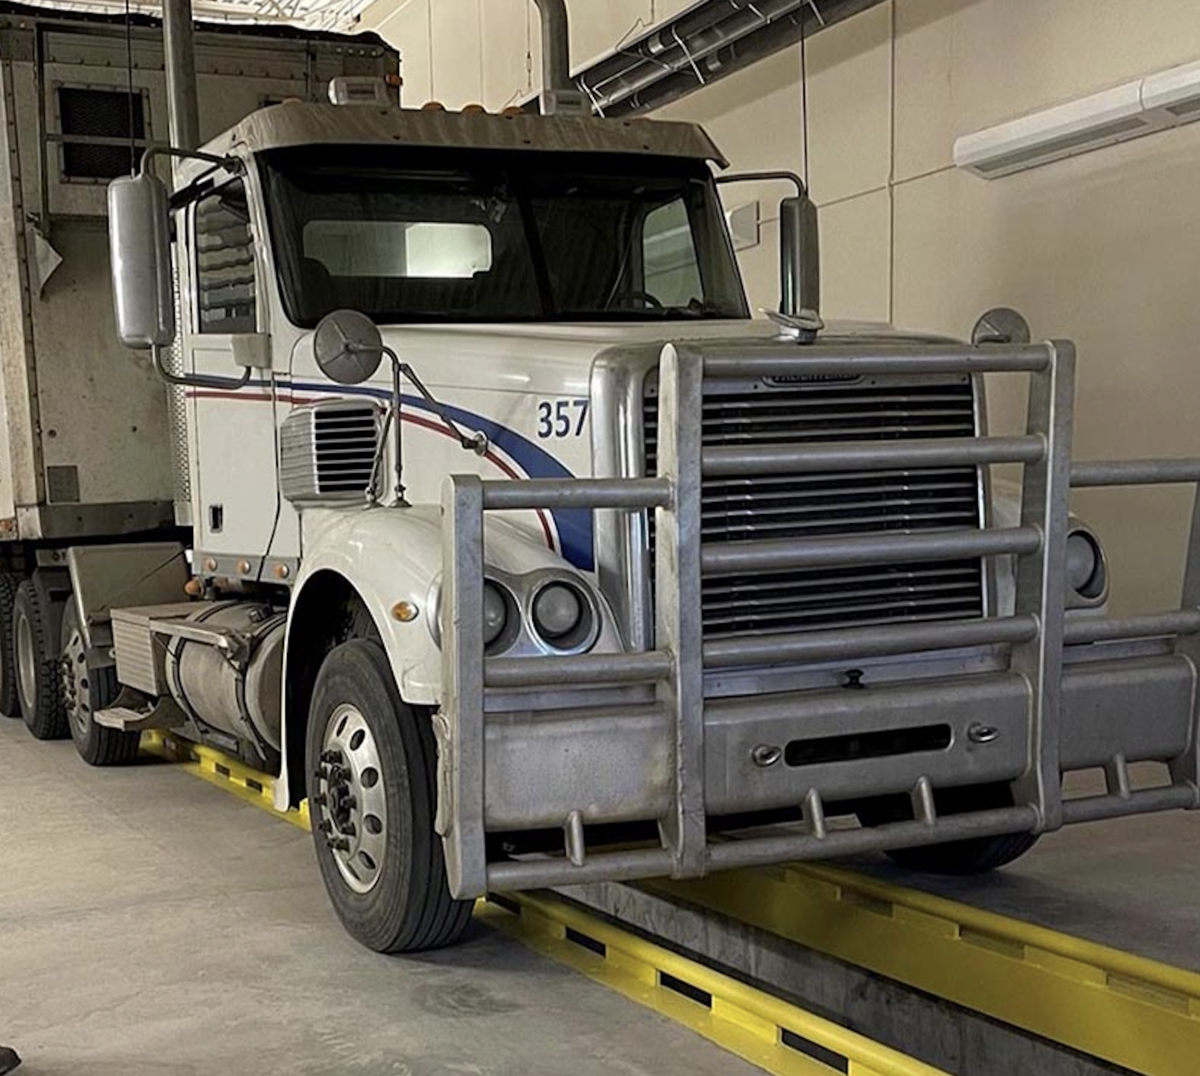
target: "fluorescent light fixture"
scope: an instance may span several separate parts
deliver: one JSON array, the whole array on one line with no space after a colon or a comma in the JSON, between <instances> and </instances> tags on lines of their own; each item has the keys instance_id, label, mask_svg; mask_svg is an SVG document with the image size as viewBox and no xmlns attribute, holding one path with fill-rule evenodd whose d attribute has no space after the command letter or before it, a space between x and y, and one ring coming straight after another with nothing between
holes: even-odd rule
<instances>
[{"instance_id":1,"label":"fluorescent light fixture","mask_svg":"<svg viewBox=\"0 0 1200 1076\"><path fill-rule=\"evenodd\" d=\"M956 166L990 180L1200 119L1200 62L1183 65L958 138L953 153Z\"/></svg>"}]
</instances>

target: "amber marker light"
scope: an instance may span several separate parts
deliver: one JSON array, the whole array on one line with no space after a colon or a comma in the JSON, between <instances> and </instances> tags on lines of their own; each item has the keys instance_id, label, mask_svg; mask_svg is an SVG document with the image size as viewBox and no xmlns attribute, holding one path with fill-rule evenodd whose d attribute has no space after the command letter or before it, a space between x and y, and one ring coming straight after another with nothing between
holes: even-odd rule
<instances>
[{"instance_id":1,"label":"amber marker light","mask_svg":"<svg viewBox=\"0 0 1200 1076\"><path fill-rule=\"evenodd\" d=\"M403 623L407 623L416 619L419 614L419 607L415 604L404 600L396 602L392 607L391 612L392 617L396 620Z\"/></svg>"}]
</instances>

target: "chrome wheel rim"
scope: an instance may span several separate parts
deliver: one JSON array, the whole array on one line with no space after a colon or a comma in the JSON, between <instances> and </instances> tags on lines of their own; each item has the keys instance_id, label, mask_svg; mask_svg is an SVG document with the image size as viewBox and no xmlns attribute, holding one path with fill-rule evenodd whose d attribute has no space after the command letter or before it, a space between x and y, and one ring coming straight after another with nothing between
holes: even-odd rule
<instances>
[{"instance_id":1,"label":"chrome wheel rim","mask_svg":"<svg viewBox=\"0 0 1200 1076\"><path fill-rule=\"evenodd\" d=\"M15 645L18 668L18 684L23 705L31 709L36 699L37 663L31 624L25 615L17 616Z\"/></svg>"},{"instance_id":2,"label":"chrome wheel rim","mask_svg":"<svg viewBox=\"0 0 1200 1076\"><path fill-rule=\"evenodd\" d=\"M88 677L87 656L81 633L78 628L73 628L62 657L64 699L72 730L79 739L86 738L92 721L90 681Z\"/></svg>"},{"instance_id":3,"label":"chrome wheel rim","mask_svg":"<svg viewBox=\"0 0 1200 1076\"><path fill-rule=\"evenodd\" d=\"M370 892L379 881L383 870L388 824L384 777L376 740L360 710L351 704L342 704L335 709L327 725L315 776L317 787L314 802L317 810L316 831L318 839L324 840L345 883L358 894Z\"/></svg>"}]
</instances>

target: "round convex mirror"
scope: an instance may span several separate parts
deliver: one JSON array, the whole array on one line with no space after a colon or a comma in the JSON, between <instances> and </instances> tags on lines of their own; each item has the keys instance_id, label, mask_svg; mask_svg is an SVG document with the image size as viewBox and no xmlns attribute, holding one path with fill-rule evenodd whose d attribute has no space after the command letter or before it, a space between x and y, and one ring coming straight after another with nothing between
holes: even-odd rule
<instances>
[{"instance_id":1,"label":"round convex mirror","mask_svg":"<svg viewBox=\"0 0 1200 1076\"><path fill-rule=\"evenodd\" d=\"M359 384L371 378L379 367L383 354L383 342L379 330L369 317L358 311L344 309L330 312L318 323L313 340L315 359L322 372L332 380L341 384Z\"/></svg>"},{"instance_id":2,"label":"round convex mirror","mask_svg":"<svg viewBox=\"0 0 1200 1076\"><path fill-rule=\"evenodd\" d=\"M1014 309L1006 307L996 307L983 314L976 323L972 332L972 343L978 346L987 343L1021 345L1030 343L1032 336L1030 327L1024 316Z\"/></svg>"}]
</instances>

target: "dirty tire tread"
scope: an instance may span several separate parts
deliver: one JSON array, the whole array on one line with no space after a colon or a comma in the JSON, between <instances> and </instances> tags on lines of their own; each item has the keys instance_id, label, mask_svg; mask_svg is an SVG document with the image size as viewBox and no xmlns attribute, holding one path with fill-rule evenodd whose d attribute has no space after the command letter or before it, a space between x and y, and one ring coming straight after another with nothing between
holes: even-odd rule
<instances>
[{"instance_id":1,"label":"dirty tire tread","mask_svg":"<svg viewBox=\"0 0 1200 1076\"><path fill-rule=\"evenodd\" d=\"M86 736L81 734L69 709L67 703L69 728L79 756L90 765L100 767L128 765L136 759L140 742L140 733L131 733L98 725L89 717ZM115 666L108 666L89 671L88 705L92 714L112 703L120 689ZM73 598L68 604L62 623L60 649L65 659L68 644L76 630L77 612Z\"/></svg>"},{"instance_id":2,"label":"dirty tire tread","mask_svg":"<svg viewBox=\"0 0 1200 1076\"><path fill-rule=\"evenodd\" d=\"M137 758L140 741L140 733L123 731L98 725L92 720L87 737L75 736L75 743L81 758L90 765L97 767L124 766L132 764ZM93 709L100 708L114 700L119 691L115 666L93 671L93 675L98 681L98 694L104 701L93 704Z\"/></svg>"},{"instance_id":3,"label":"dirty tire tread","mask_svg":"<svg viewBox=\"0 0 1200 1076\"><path fill-rule=\"evenodd\" d=\"M26 726L34 737L41 740L65 739L71 734L61 691L59 657L60 651L56 640L51 641L39 593L32 580L25 580L19 585L14 603L13 636L15 650L17 634L15 624L24 616L30 624L35 654L37 658L36 695L32 706L27 706L25 700L21 700L21 710Z\"/></svg>"},{"instance_id":4,"label":"dirty tire tread","mask_svg":"<svg viewBox=\"0 0 1200 1076\"><path fill-rule=\"evenodd\" d=\"M965 876L986 873L1011 863L1029 851L1037 843L1038 835L1031 833L1016 833L987 838L975 838L939 845L892 850L886 853L893 861L906 869L927 873L951 876Z\"/></svg>"},{"instance_id":5,"label":"dirty tire tread","mask_svg":"<svg viewBox=\"0 0 1200 1076\"><path fill-rule=\"evenodd\" d=\"M21 717L20 702L17 687L13 631L13 618L16 593L22 578L16 573L0 572L0 716L16 719Z\"/></svg>"},{"instance_id":6,"label":"dirty tire tread","mask_svg":"<svg viewBox=\"0 0 1200 1076\"><path fill-rule=\"evenodd\" d=\"M306 775L310 782L330 716L341 702L353 703L372 727L389 795L389 812L397 815L389 829L404 845L390 845L380 883L365 895L353 893L346 885L314 822L314 843L320 868L334 907L349 933L368 948L385 953L420 952L447 946L458 941L470 920L474 902L453 900L448 892L441 841L433 829L436 747L428 713L402 703L380 643L355 638L332 649L321 666L313 698L306 741ZM393 715L393 722L379 721L381 715ZM407 874L400 862L408 862Z\"/></svg>"},{"instance_id":7,"label":"dirty tire tread","mask_svg":"<svg viewBox=\"0 0 1200 1076\"><path fill-rule=\"evenodd\" d=\"M1003 867L1021 857L1037 843L1038 835L1027 831L988 837L975 837L933 845L887 850L885 854L901 867L917 872L950 876L966 876L986 873ZM948 816L973 811L1011 807L1014 801L1007 785L980 785L982 786L940 789L934 794L938 816ZM863 803L858 810L859 821L868 827L912 819L912 811L910 797L903 795L888 795Z\"/></svg>"},{"instance_id":8,"label":"dirty tire tread","mask_svg":"<svg viewBox=\"0 0 1200 1076\"><path fill-rule=\"evenodd\" d=\"M94 730L99 734L98 738L101 742L94 761L89 757L88 761L97 766L130 765L137 757L140 741L140 732L126 732L93 724ZM106 705L116 698L119 689L115 666L94 671L99 683L99 693L104 701L99 705Z\"/></svg>"}]
</instances>

